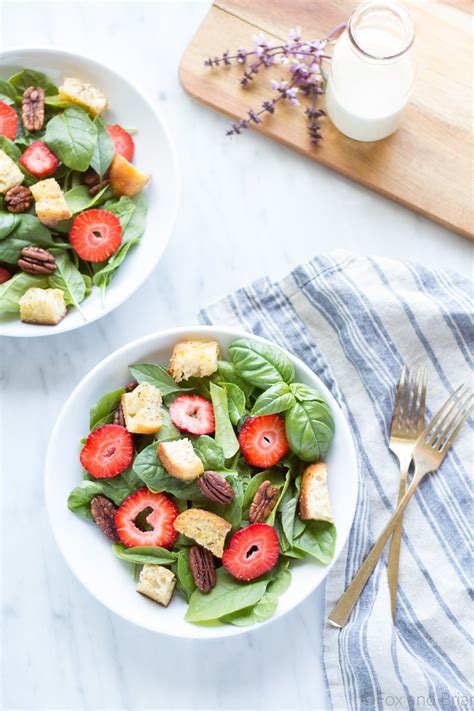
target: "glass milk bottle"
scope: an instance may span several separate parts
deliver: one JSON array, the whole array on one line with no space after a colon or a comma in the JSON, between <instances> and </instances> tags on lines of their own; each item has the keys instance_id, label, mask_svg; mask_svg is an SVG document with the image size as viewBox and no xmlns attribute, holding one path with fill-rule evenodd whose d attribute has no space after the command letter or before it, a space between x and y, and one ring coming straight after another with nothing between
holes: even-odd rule
<instances>
[{"instance_id":1,"label":"glass milk bottle","mask_svg":"<svg viewBox=\"0 0 474 711\"><path fill-rule=\"evenodd\" d=\"M402 5L395 1L379 2L372 0L358 7L350 18L346 29L335 44L326 91L326 106L328 115L339 130L350 138L361 141L375 141L385 138L397 129L402 110L408 102L414 79L414 68L413 45L415 33L413 21L409 13Z\"/></svg>"}]
</instances>

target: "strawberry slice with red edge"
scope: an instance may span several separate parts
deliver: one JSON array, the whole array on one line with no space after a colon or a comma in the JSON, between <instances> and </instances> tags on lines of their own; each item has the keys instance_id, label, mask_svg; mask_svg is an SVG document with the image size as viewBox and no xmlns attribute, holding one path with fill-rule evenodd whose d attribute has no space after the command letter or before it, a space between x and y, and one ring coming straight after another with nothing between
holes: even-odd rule
<instances>
[{"instance_id":1,"label":"strawberry slice with red edge","mask_svg":"<svg viewBox=\"0 0 474 711\"><path fill-rule=\"evenodd\" d=\"M118 249L122 240L122 226L117 216L110 211L97 209L92 209L79 214L73 221L69 236L69 241L81 259L92 262L101 262L113 255Z\"/></svg>"},{"instance_id":2,"label":"strawberry slice with red edge","mask_svg":"<svg viewBox=\"0 0 474 711\"><path fill-rule=\"evenodd\" d=\"M44 178L54 173L59 166L59 161L43 141L35 141L29 145L20 157L19 162L29 173L38 178Z\"/></svg>"},{"instance_id":3,"label":"strawberry slice with red edge","mask_svg":"<svg viewBox=\"0 0 474 711\"><path fill-rule=\"evenodd\" d=\"M80 460L83 467L95 478L108 478L116 476L127 468L132 462L134 451L132 436L124 426L109 424L98 428L89 434L80 455Z\"/></svg>"},{"instance_id":4,"label":"strawberry slice with red edge","mask_svg":"<svg viewBox=\"0 0 474 711\"><path fill-rule=\"evenodd\" d=\"M8 139L13 140L16 136L18 125L18 116L15 110L11 106L0 100L0 133L8 138Z\"/></svg>"},{"instance_id":5,"label":"strawberry slice with red edge","mask_svg":"<svg viewBox=\"0 0 474 711\"><path fill-rule=\"evenodd\" d=\"M239 580L250 581L262 575L272 569L278 560L280 550L277 534L273 527L262 523L254 523L245 528L238 531L232 536L222 558L223 567L232 575Z\"/></svg>"},{"instance_id":6,"label":"strawberry slice with red edge","mask_svg":"<svg viewBox=\"0 0 474 711\"><path fill-rule=\"evenodd\" d=\"M248 418L244 423L239 433L238 437L241 450L248 463L257 467L267 468L272 466L278 462L286 453L289 447L285 432L285 424L283 418L275 414L252 417Z\"/></svg>"},{"instance_id":7,"label":"strawberry slice with red edge","mask_svg":"<svg viewBox=\"0 0 474 711\"><path fill-rule=\"evenodd\" d=\"M215 430L215 421L213 407L209 401L197 395L181 395L174 400L169 409L170 418L174 425L182 431L197 435L212 434Z\"/></svg>"},{"instance_id":8,"label":"strawberry slice with red edge","mask_svg":"<svg viewBox=\"0 0 474 711\"><path fill-rule=\"evenodd\" d=\"M121 155L131 163L134 153L135 147L134 142L130 134L119 125L108 125L107 130L114 144L115 152Z\"/></svg>"},{"instance_id":9,"label":"strawberry slice with red edge","mask_svg":"<svg viewBox=\"0 0 474 711\"><path fill-rule=\"evenodd\" d=\"M152 493L146 487L137 491L126 499L115 513L115 524L118 535L123 544L128 547L145 546L157 546L165 548L171 548L177 539L178 534L172 525L179 514L179 509L171 498L163 493Z\"/></svg>"},{"instance_id":10,"label":"strawberry slice with red edge","mask_svg":"<svg viewBox=\"0 0 474 711\"><path fill-rule=\"evenodd\" d=\"M0 284L2 284L11 279L11 273L6 269L2 267L0 267Z\"/></svg>"}]
</instances>

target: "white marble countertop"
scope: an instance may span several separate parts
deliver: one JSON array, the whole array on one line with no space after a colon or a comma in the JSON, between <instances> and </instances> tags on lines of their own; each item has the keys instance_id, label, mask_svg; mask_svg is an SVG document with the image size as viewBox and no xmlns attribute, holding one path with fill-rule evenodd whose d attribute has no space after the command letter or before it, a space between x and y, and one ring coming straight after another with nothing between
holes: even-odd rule
<instances>
[{"instance_id":1,"label":"white marble countertop","mask_svg":"<svg viewBox=\"0 0 474 711\"><path fill-rule=\"evenodd\" d=\"M146 284L126 303L97 323L60 337L2 341L1 371L3 427L2 565L3 665L3 708L10 709L324 709L326 705L321 661L322 589L284 619L241 638L206 643L174 640L150 634L110 614L80 586L60 556L49 529L42 494L43 465L49 434L63 402L83 376L105 356L127 342L158 329L195 323L197 310L265 273L277 278L316 253L337 247L415 260L464 271L470 268L471 246L468 241L251 132L231 141L224 136L227 120L194 103L182 90L177 77L180 55L206 12L208 2L177 2L3 2L2 48L21 46L51 46L86 53L110 65L143 88L162 105L177 146L182 168L182 201L172 240L161 263Z\"/></svg>"}]
</instances>

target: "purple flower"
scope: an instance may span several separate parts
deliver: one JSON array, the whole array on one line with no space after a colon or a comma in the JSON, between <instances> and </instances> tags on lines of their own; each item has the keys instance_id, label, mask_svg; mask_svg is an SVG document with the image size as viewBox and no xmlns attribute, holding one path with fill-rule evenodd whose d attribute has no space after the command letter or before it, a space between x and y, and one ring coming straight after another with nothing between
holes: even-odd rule
<instances>
[{"instance_id":1,"label":"purple flower","mask_svg":"<svg viewBox=\"0 0 474 711\"><path fill-rule=\"evenodd\" d=\"M301 27L298 26L294 28L291 28L288 34L288 37L290 41L295 42L299 41L301 38Z\"/></svg>"}]
</instances>

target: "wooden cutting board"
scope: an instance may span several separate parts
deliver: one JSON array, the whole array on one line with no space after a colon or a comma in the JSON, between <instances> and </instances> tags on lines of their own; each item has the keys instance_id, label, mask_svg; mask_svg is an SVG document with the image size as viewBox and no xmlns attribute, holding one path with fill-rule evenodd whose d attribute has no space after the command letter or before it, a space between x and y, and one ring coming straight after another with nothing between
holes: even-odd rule
<instances>
[{"instance_id":1,"label":"wooden cutting board","mask_svg":"<svg viewBox=\"0 0 474 711\"><path fill-rule=\"evenodd\" d=\"M411 102L404 113L401 126L395 134L380 142L362 143L346 138L326 118L323 129L324 140L314 149L308 143L304 113L298 108L283 107L273 116L268 116L256 129L303 154L465 236L474 238L473 207L473 138L472 101L473 49L470 8L473 0L448 0L440 1L405 0L416 22L417 77ZM260 73L251 89L240 88L241 67L207 69L202 63L205 58L221 54L225 49L251 48L253 35L261 31L272 41L285 40L289 29L299 25L305 38L314 39L323 37L335 26L349 16L358 0L216 0L183 56L180 67L180 76L183 87L193 97L204 104L233 118L244 117L249 107L258 107L271 93L270 80L284 77L285 71L281 66ZM234 139L245 141L245 135Z\"/></svg>"}]
</instances>

